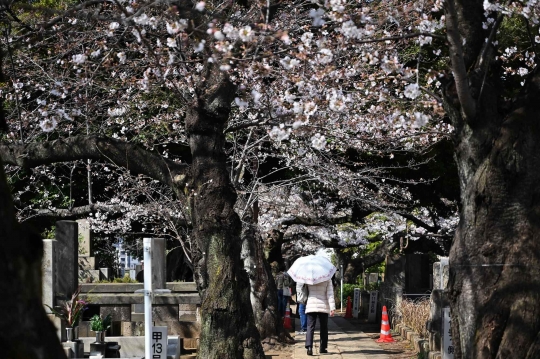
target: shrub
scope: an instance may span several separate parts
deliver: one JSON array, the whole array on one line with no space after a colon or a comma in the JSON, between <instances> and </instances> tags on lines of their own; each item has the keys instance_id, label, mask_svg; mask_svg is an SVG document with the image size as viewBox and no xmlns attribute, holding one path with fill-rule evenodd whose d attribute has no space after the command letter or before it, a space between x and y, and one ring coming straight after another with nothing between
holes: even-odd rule
<instances>
[{"instance_id":1,"label":"shrub","mask_svg":"<svg viewBox=\"0 0 540 359\"><path fill-rule=\"evenodd\" d=\"M113 281L113 283L137 283L139 282L135 279L133 279L128 275L130 274L126 274L123 278L115 278Z\"/></svg>"},{"instance_id":2,"label":"shrub","mask_svg":"<svg viewBox=\"0 0 540 359\"><path fill-rule=\"evenodd\" d=\"M343 287L343 299L344 303L343 307L346 308L347 301L347 297L350 296L351 298L351 302L354 298L354 289L357 288L362 288L360 285L356 284L345 284L344 282ZM338 307L342 304L340 303L341 297L341 287L339 284L334 290L336 298L336 307Z\"/></svg>"},{"instance_id":3,"label":"shrub","mask_svg":"<svg viewBox=\"0 0 540 359\"><path fill-rule=\"evenodd\" d=\"M126 274L124 277L120 278L115 278L111 280L102 280L95 282L98 283L139 283L136 279L132 279L129 275L130 274Z\"/></svg>"},{"instance_id":4,"label":"shrub","mask_svg":"<svg viewBox=\"0 0 540 359\"><path fill-rule=\"evenodd\" d=\"M358 288L362 291L372 291L379 290L379 284L377 283L368 284L367 286L360 284L349 284L343 283L343 299L344 303L343 307L346 308L347 301L347 297L350 296L352 301L354 298L354 288ZM336 307L339 307L341 303L340 304L341 296L340 292L341 288L339 283L336 288L334 288Z\"/></svg>"},{"instance_id":5,"label":"shrub","mask_svg":"<svg viewBox=\"0 0 540 359\"><path fill-rule=\"evenodd\" d=\"M393 307L394 317L394 326L401 323L409 327L419 334L423 338L428 338L428 332L426 328L426 323L429 318L430 312L430 303L429 298L420 298L415 300L403 299L399 305Z\"/></svg>"}]
</instances>

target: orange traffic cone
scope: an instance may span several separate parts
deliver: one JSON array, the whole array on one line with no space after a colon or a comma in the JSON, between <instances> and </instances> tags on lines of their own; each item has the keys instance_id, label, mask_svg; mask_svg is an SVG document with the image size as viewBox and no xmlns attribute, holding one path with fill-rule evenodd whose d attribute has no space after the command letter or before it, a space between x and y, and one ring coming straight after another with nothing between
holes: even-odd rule
<instances>
[{"instance_id":1,"label":"orange traffic cone","mask_svg":"<svg viewBox=\"0 0 540 359\"><path fill-rule=\"evenodd\" d=\"M379 342L394 342L394 340L391 335L390 331L390 327L388 317L387 310L386 306L383 306L382 313L381 331L380 338L376 341Z\"/></svg>"},{"instance_id":2,"label":"orange traffic cone","mask_svg":"<svg viewBox=\"0 0 540 359\"><path fill-rule=\"evenodd\" d=\"M344 318L353 318L352 311L352 305L351 298L349 295L347 298L347 303L346 312Z\"/></svg>"},{"instance_id":3,"label":"orange traffic cone","mask_svg":"<svg viewBox=\"0 0 540 359\"><path fill-rule=\"evenodd\" d=\"M290 308L288 303L287 305L284 320L283 325L284 329L292 329L291 319L290 314Z\"/></svg>"}]
</instances>

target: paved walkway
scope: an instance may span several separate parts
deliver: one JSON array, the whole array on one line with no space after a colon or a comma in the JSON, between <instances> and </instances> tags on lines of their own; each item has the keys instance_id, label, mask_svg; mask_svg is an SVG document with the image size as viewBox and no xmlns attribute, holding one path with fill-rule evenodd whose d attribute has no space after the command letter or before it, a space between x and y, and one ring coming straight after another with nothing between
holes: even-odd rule
<instances>
[{"instance_id":1,"label":"paved walkway","mask_svg":"<svg viewBox=\"0 0 540 359\"><path fill-rule=\"evenodd\" d=\"M313 356L307 356L307 352L305 346L305 335L298 335L294 334L296 341L293 358L298 359L318 358L325 359L388 359L388 357L383 349L372 339L365 333L359 330L360 329L342 316L329 317L329 333L328 354L319 354L319 328L318 323L316 328L314 341ZM295 319L295 328L300 328L300 322L298 318Z\"/></svg>"}]
</instances>

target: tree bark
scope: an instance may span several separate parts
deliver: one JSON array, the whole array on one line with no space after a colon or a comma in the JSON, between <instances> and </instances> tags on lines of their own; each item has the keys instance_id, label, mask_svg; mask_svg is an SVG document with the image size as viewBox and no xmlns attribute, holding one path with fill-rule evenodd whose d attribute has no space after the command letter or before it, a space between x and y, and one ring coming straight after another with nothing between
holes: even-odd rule
<instances>
[{"instance_id":1,"label":"tree bark","mask_svg":"<svg viewBox=\"0 0 540 359\"><path fill-rule=\"evenodd\" d=\"M43 248L40 236L30 234L25 231L16 223L10 189L6 181L3 164L0 158L0 271L2 275L0 282L0 325L0 346L2 350L2 357L13 359L45 359L66 358L57 336L54 326L45 313L41 298L41 264Z\"/></svg>"},{"instance_id":2,"label":"tree bark","mask_svg":"<svg viewBox=\"0 0 540 359\"><path fill-rule=\"evenodd\" d=\"M463 184L461 219L450 254L450 288L452 312L455 319L454 340L459 343L458 358L540 358L540 318L537 314L540 310L540 186L540 140L540 107L538 100L540 93L540 76L536 75L535 83L529 89L528 102L508 115L500 125L493 139L491 150L486 153L485 146L477 148L469 143L469 151L457 151L457 159ZM477 166L471 166L471 154L486 154ZM458 148L467 144L459 143ZM471 130L472 135L479 130Z\"/></svg>"},{"instance_id":3,"label":"tree bark","mask_svg":"<svg viewBox=\"0 0 540 359\"><path fill-rule=\"evenodd\" d=\"M276 338L284 339L284 332L280 317L277 311L277 289L272 274L270 266L264 256L262 245L262 240L258 234L256 226L249 224L244 224L243 235L242 257L244 261L244 266L249 275L251 291L251 303L255 317L256 326L260 334L261 338Z\"/></svg>"},{"instance_id":4,"label":"tree bark","mask_svg":"<svg viewBox=\"0 0 540 359\"><path fill-rule=\"evenodd\" d=\"M467 78L477 105L476 117L464 120L455 106L457 97L447 92L445 107L456 128L455 153L460 180L461 192L460 221L450 253L450 269L449 294L452 317L452 331L456 359L535 358L540 357L540 240L540 122L540 74L536 74L530 79L521 98L514 102L510 111L502 106L504 94L498 82L498 68L483 81L479 67L470 70ZM465 59L467 63L484 63L482 46L468 39L484 35L470 30L481 26L482 16L471 16L483 11L481 0L466 1L448 0L456 4L456 12L464 21L459 23L461 35L466 39Z\"/></svg>"},{"instance_id":5,"label":"tree bark","mask_svg":"<svg viewBox=\"0 0 540 359\"><path fill-rule=\"evenodd\" d=\"M234 209L236 194L229 178L224 150L225 139L224 131L230 112L230 105L234 98L235 87L216 69L209 64L209 72L205 81L197 88L197 98L190 107L186 120L186 130L192 155L191 179L187 188L193 226L193 252L194 274L198 289L201 295L201 336L198 357L208 359L256 359L263 359L264 355L259 334L255 325L249 292L250 284L240 258L241 246L241 225L240 220Z\"/></svg>"}]
</instances>

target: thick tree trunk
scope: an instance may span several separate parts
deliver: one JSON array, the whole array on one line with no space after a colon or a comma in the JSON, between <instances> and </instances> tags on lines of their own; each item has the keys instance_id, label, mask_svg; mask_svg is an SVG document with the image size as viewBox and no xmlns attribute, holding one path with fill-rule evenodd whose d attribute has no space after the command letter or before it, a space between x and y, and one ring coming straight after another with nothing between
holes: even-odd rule
<instances>
[{"instance_id":1,"label":"thick tree trunk","mask_svg":"<svg viewBox=\"0 0 540 359\"><path fill-rule=\"evenodd\" d=\"M445 95L445 108L456 129L456 160L460 177L461 197L460 221L450 253L450 272L449 291L452 319L452 331L456 359L471 359L540 358L540 231L540 101L540 76L538 72L527 80L526 87L514 89L523 95L511 104L506 97L511 91L499 85L501 64L492 62L491 43L484 41L486 35L481 28L484 17L483 0L447 0L445 4L450 52L456 54L461 46L465 47L463 59L468 73L460 72L459 58L452 56L452 71L457 82L459 77L461 86L448 86ZM472 96L475 103L465 111L462 99L469 101ZM464 84L470 88L468 94Z\"/></svg>"},{"instance_id":2,"label":"thick tree trunk","mask_svg":"<svg viewBox=\"0 0 540 359\"><path fill-rule=\"evenodd\" d=\"M186 121L186 130L193 158L191 171L192 177L188 187L193 228L193 260L195 271L194 275L201 297L201 336L198 357L206 359L263 359L264 355L259 334L255 326L249 291L250 285L240 257L241 247L241 223L234 209L236 194L230 181L226 166L226 156L224 152L225 137L223 132L230 113L230 105L234 97L235 87L221 75L218 70L214 70L198 89L198 99L190 108Z\"/></svg>"},{"instance_id":3,"label":"thick tree trunk","mask_svg":"<svg viewBox=\"0 0 540 359\"><path fill-rule=\"evenodd\" d=\"M41 263L43 246L39 236L32 236L22 230L16 222L10 192L3 169L3 164L0 159L0 270L2 274L0 284L0 346L2 353L0 357L14 359L49 359L65 358L53 324L46 315L41 299Z\"/></svg>"},{"instance_id":4,"label":"thick tree trunk","mask_svg":"<svg viewBox=\"0 0 540 359\"><path fill-rule=\"evenodd\" d=\"M529 89L528 102L508 115L495 134L491 150L486 151L492 141L479 143L474 133L482 129L463 129L471 136L459 136L462 140L458 145L457 158L463 185L461 219L450 255L451 280L450 285L452 312L457 324L453 333L458 349L457 357L465 359L512 358L540 358L540 275L540 129L540 76L536 75L536 83Z\"/></svg>"},{"instance_id":5,"label":"thick tree trunk","mask_svg":"<svg viewBox=\"0 0 540 359\"><path fill-rule=\"evenodd\" d=\"M242 257L244 261L244 266L249 275L251 291L251 303L255 317L255 323L262 339L274 337L284 339L284 333L280 318L277 312L277 289L272 274L270 266L264 257L262 245L262 241L254 225L244 224L242 235L243 239L242 253Z\"/></svg>"},{"instance_id":6,"label":"thick tree trunk","mask_svg":"<svg viewBox=\"0 0 540 359\"><path fill-rule=\"evenodd\" d=\"M485 35L482 31L483 4L481 0L448 0L446 9L448 33L451 53L460 53L458 47L465 46L463 60L469 72L459 71L459 59L453 56L452 68L455 79L466 77L466 81L445 93L445 107L456 128L456 155L461 187L461 206L460 221L450 253L450 278L449 287L456 358L468 359L515 358L540 358L540 281L539 277L540 259L540 129L540 74L536 74L529 80L521 98L514 102L512 110L505 109L501 103L504 99L503 89L498 85L500 64L490 62L491 44L484 41ZM468 94L463 92L465 82L476 104L467 111L463 110L463 100ZM450 41L453 34L459 41Z\"/></svg>"}]
</instances>

